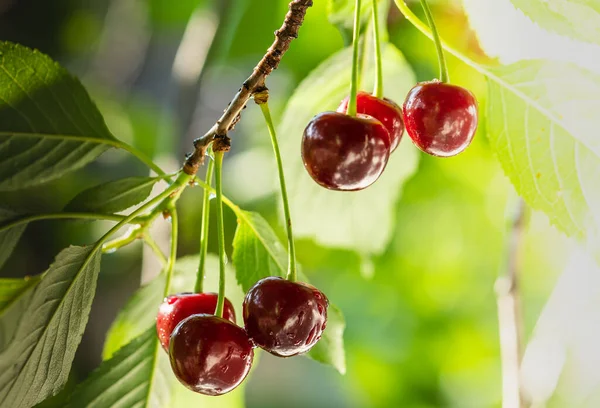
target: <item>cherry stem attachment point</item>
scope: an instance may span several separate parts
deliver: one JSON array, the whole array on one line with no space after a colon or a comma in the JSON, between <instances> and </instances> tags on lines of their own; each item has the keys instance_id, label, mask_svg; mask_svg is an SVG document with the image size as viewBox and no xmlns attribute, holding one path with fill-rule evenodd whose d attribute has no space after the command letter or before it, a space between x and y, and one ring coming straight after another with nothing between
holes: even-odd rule
<instances>
[{"instance_id":1,"label":"cherry stem attachment point","mask_svg":"<svg viewBox=\"0 0 600 408\"><path fill-rule=\"evenodd\" d=\"M288 242L288 266L287 279L293 282L297 281L297 271L295 249L294 239L292 225L291 215L283 167L283 164L275 130L267 101L265 100L258 103L261 109L267 125L269 132L277 164L281 194L282 198Z\"/></svg>"},{"instance_id":2,"label":"cherry stem attachment point","mask_svg":"<svg viewBox=\"0 0 600 408\"><path fill-rule=\"evenodd\" d=\"M222 185L222 168L224 151L214 151L214 144L213 148L215 160L215 181L216 193L217 215L217 221L218 227L217 231L218 241L219 265L219 287L217 305L215 315L219 317L223 317L225 294L225 277L226 255L225 249L224 226L223 206Z\"/></svg>"},{"instance_id":3,"label":"cherry stem attachment point","mask_svg":"<svg viewBox=\"0 0 600 408\"><path fill-rule=\"evenodd\" d=\"M444 83L449 82L448 70L444 54L443 48L436 25L432 14L428 4L426 0L421 0L421 4L422 6L432 34L438 58L440 73L440 81Z\"/></svg>"},{"instance_id":4,"label":"cherry stem attachment point","mask_svg":"<svg viewBox=\"0 0 600 408\"><path fill-rule=\"evenodd\" d=\"M383 82L383 75L382 58L380 38L379 16L378 9L378 0L372 0L372 21L374 33L374 38L375 60L376 67L375 86L373 94L378 98L382 99L384 95Z\"/></svg>"},{"instance_id":5,"label":"cherry stem attachment point","mask_svg":"<svg viewBox=\"0 0 600 408\"><path fill-rule=\"evenodd\" d=\"M208 243L210 215L210 199L212 192L205 188L203 195L203 203L201 219L202 219L202 224L200 236L200 249L198 271L194 291L197 293L203 293L203 285L205 273L205 265L208 249ZM205 182L210 187L213 174L214 164L214 159L211 155L208 162L206 172L206 177Z\"/></svg>"},{"instance_id":6,"label":"cherry stem attachment point","mask_svg":"<svg viewBox=\"0 0 600 408\"><path fill-rule=\"evenodd\" d=\"M359 47L360 25L360 18L361 0L355 0L354 24L353 29L353 48L352 61L351 84L349 100L347 111L346 113L350 116L356 116L357 112L358 75L359 65Z\"/></svg>"}]
</instances>

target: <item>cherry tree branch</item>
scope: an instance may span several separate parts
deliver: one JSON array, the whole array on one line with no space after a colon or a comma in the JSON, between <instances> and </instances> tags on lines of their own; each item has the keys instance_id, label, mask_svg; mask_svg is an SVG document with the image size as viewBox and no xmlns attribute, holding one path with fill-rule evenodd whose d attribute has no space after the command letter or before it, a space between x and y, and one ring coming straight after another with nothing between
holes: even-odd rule
<instances>
[{"instance_id":1,"label":"cherry tree branch","mask_svg":"<svg viewBox=\"0 0 600 408\"><path fill-rule=\"evenodd\" d=\"M294 0L289 3L289 10L280 29L275 32L275 40L261 60L254 69L253 73L246 79L220 118L210 130L203 136L193 141L195 149L187 158L182 171L189 175L195 175L203 161L206 150L209 144L215 140L215 150L227 150L229 146L229 141L227 134L235 125L239 121L241 112L245 107L249 99L256 93L264 89L266 79L271 72L277 68L283 56L289 48L292 41L298 37L298 32L303 22L307 9L313 5L312 0Z\"/></svg>"},{"instance_id":2,"label":"cherry tree branch","mask_svg":"<svg viewBox=\"0 0 600 408\"><path fill-rule=\"evenodd\" d=\"M526 208L523 200L519 199L513 213L507 237L506 252L506 264L496 282L496 287L501 354L502 372L502 408L524 408L526 403L523 397L520 370L520 365L522 357L523 341L523 321L519 285L519 276L521 248L524 229Z\"/></svg>"}]
</instances>

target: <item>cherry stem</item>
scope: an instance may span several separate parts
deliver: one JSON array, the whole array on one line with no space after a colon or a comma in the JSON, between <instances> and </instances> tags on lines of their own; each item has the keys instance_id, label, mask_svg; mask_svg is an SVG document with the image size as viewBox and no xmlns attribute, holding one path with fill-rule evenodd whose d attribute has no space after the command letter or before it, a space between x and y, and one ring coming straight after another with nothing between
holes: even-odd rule
<instances>
[{"instance_id":1,"label":"cherry stem","mask_svg":"<svg viewBox=\"0 0 600 408\"><path fill-rule=\"evenodd\" d=\"M170 293L172 277L176 260L177 251L178 235L178 220L177 211L174 205L169 209L170 218L171 222L171 236L170 251L166 267L166 280L164 290L164 297L167 297Z\"/></svg>"},{"instance_id":2,"label":"cherry stem","mask_svg":"<svg viewBox=\"0 0 600 408\"><path fill-rule=\"evenodd\" d=\"M293 282L297 281L297 273L295 249L294 239L292 225L291 215L283 167L283 164L275 130L267 101L259 104L265 119L269 132L278 168L279 180L285 218L288 243L288 266L287 279Z\"/></svg>"},{"instance_id":3,"label":"cherry stem","mask_svg":"<svg viewBox=\"0 0 600 408\"><path fill-rule=\"evenodd\" d=\"M382 58L380 38L379 16L378 9L378 0L372 0L372 15L374 34L375 59L376 69L374 95L378 98L382 99L384 95L383 82L383 75Z\"/></svg>"},{"instance_id":4,"label":"cherry stem","mask_svg":"<svg viewBox=\"0 0 600 408\"><path fill-rule=\"evenodd\" d=\"M209 189L205 189L203 195L203 203L201 219L202 219L202 224L200 236L200 249L198 271L194 291L197 293L203 293L203 285L205 273L205 265L208 249L208 240L210 217L210 198L212 193ZM214 164L214 160L211 156L207 165L205 183L210 187L213 174Z\"/></svg>"},{"instance_id":5,"label":"cherry stem","mask_svg":"<svg viewBox=\"0 0 600 408\"><path fill-rule=\"evenodd\" d=\"M215 183L216 191L217 217L218 231L217 229L218 241L219 265L219 288L217 305L215 315L219 317L223 317L225 294L225 276L226 254L225 249L224 226L223 206L222 185L222 168L224 152L222 151L214 151L215 161Z\"/></svg>"},{"instance_id":6,"label":"cherry stem","mask_svg":"<svg viewBox=\"0 0 600 408\"><path fill-rule=\"evenodd\" d=\"M347 115L356 116L357 112L357 101L358 85L359 51L360 20L361 0L355 0L354 26L353 27L353 50L352 61L351 84L349 101L347 111Z\"/></svg>"},{"instance_id":7,"label":"cherry stem","mask_svg":"<svg viewBox=\"0 0 600 408\"><path fill-rule=\"evenodd\" d=\"M438 58L440 73L440 81L444 83L449 82L448 68L447 67L442 45L437 28L427 1L428 0L421 0L421 4L422 6L432 34L434 43L436 48Z\"/></svg>"}]
</instances>

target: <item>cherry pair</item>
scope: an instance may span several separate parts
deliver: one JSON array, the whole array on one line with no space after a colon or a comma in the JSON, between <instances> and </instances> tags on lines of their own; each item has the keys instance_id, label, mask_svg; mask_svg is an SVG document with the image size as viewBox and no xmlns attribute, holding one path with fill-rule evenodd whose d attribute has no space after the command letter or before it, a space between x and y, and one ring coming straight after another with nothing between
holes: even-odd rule
<instances>
[{"instance_id":1,"label":"cherry pair","mask_svg":"<svg viewBox=\"0 0 600 408\"><path fill-rule=\"evenodd\" d=\"M466 149L473 139L478 122L477 102L472 93L461 87L437 81L419 83L410 91L401 109L393 102L361 91L357 96L357 117L347 115L348 97L343 101L336 112L324 112L314 117L309 123L304 132L302 146L302 158L308 173L319 184L331 190L351 191L364 189L376 181L385 169L390 153L394 151L400 142L405 128L415 145L425 152L435 156L446 157L454 156Z\"/></svg>"},{"instance_id":2,"label":"cherry pair","mask_svg":"<svg viewBox=\"0 0 600 408\"><path fill-rule=\"evenodd\" d=\"M328 301L325 295L313 286L299 282L293 282L276 277L268 277L257 282L247 293L243 305L244 328L237 326L234 309L230 301L225 299L223 318L214 316L218 297L216 293L183 293L167 297L159 309L156 323L158 336L162 346L169 354L172 368L177 378L189 389L207 395L221 395L232 390L242 382L250 370L254 356L253 347L258 346L276 356L287 357L307 352L317 343L326 327Z\"/></svg>"}]
</instances>

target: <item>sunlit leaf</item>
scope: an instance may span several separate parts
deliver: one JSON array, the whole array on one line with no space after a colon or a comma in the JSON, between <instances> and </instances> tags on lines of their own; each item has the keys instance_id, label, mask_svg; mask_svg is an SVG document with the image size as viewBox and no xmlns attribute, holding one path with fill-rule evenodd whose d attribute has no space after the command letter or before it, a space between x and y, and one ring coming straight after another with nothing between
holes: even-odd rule
<instances>
[{"instance_id":1,"label":"sunlit leaf","mask_svg":"<svg viewBox=\"0 0 600 408\"><path fill-rule=\"evenodd\" d=\"M267 222L260 214L241 210L237 215L238 224L233 243L234 250L233 255L233 261L236 268L236 278L246 293L258 280L268 276L286 276L288 260L287 252Z\"/></svg>"},{"instance_id":2,"label":"sunlit leaf","mask_svg":"<svg viewBox=\"0 0 600 408\"><path fill-rule=\"evenodd\" d=\"M315 183L305 170L299 152L303 130L314 115L324 111L335 110L343 98L348 94L351 62L351 49L345 49L326 60L301 83L289 101L277 134L281 135L281 144L295 233L299 237L312 238L325 246L351 249L367 254L374 254L383 251L395 227L394 207L401 195L403 184L416 171L419 155L407 136L398 148L391 156L386 169L378 181L363 191L349 193L326 190ZM401 104L408 91L415 84L415 78L410 67L400 52L392 44L383 47L383 62L385 95ZM372 90L373 76L372 62L368 62L363 76L364 83L361 89Z\"/></svg>"},{"instance_id":3,"label":"sunlit leaf","mask_svg":"<svg viewBox=\"0 0 600 408\"><path fill-rule=\"evenodd\" d=\"M511 0L514 5L518 8L534 22L546 30L570 37L578 40L600 44L600 0Z\"/></svg>"},{"instance_id":4,"label":"sunlit leaf","mask_svg":"<svg viewBox=\"0 0 600 408\"><path fill-rule=\"evenodd\" d=\"M12 341L0 355L0 406L13 408L30 407L59 391L67 380L75 353L84 331L95 292L97 277L100 267L100 252L94 247L71 247L62 251L47 271L30 300Z\"/></svg>"},{"instance_id":5,"label":"sunlit leaf","mask_svg":"<svg viewBox=\"0 0 600 408\"><path fill-rule=\"evenodd\" d=\"M532 207L546 213L554 224L569 235L584 238L594 236L600 223L600 142L596 130L600 124L598 92L600 92L600 76L570 64L538 60L521 62L513 65L493 69L489 77L489 99L487 113L489 139L500 160L505 171L518 191Z\"/></svg>"},{"instance_id":6,"label":"sunlit leaf","mask_svg":"<svg viewBox=\"0 0 600 408\"><path fill-rule=\"evenodd\" d=\"M88 189L81 192L68 203L64 210L70 212L81 212L114 213L119 212L138 204L145 200L150 194L154 185L159 179L150 177L131 177L105 183Z\"/></svg>"},{"instance_id":7,"label":"sunlit leaf","mask_svg":"<svg viewBox=\"0 0 600 408\"><path fill-rule=\"evenodd\" d=\"M327 328L323 336L310 352L310 357L317 361L334 366L341 374L345 374L346 370L346 366L344 348L343 335L345 328L345 320L340 310L335 305L330 305L327 311Z\"/></svg>"},{"instance_id":8,"label":"sunlit leaf","mask_svg":"<svg viewBox=\"0 0 600 408\"><path fill-rule=\"evenodd\" d=\"M2 41L0 45L0 191L13 190L42 183L58 178L67 173L83 166L96 158L116 140L109 132L98 110L81 84L64 69L45 55L22 46Z\"/></svg>"}]
</instances>

